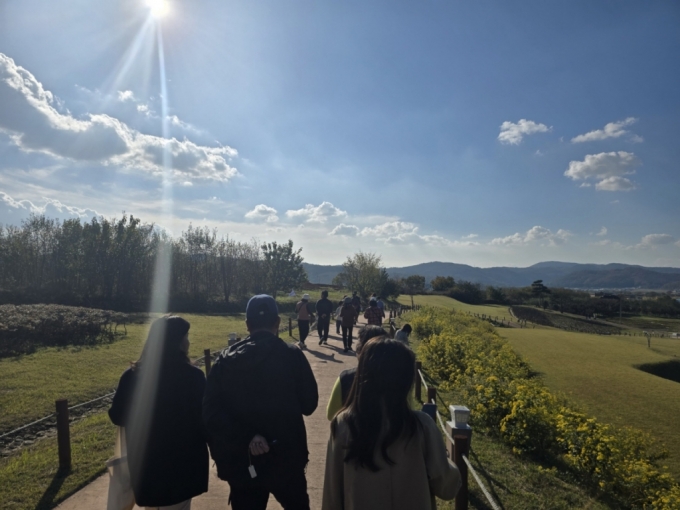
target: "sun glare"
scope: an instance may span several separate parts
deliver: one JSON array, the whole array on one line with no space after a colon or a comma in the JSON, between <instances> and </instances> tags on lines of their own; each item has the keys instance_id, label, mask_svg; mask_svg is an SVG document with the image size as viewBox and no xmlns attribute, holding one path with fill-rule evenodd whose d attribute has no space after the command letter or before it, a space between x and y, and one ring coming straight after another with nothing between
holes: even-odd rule
<instances>
[{"instance_id":1,"label":"sun glare","mask_svg":"<svg viewBox=\"0 0 680 510\"><path fill-rule=\"evenodd\" d=\"M167 0L146 0L146 3L150 11L151 16L158 19L166 16L170 12L169 4Z\"/></svg>"}]
</instances>

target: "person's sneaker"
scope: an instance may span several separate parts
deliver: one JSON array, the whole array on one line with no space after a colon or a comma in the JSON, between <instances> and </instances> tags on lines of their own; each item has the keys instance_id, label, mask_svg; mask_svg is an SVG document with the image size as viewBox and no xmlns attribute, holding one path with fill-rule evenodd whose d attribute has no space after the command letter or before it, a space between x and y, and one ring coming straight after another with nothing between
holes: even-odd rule
<instances>
[{"instance_id":1,"label":"person's sneaker","mask_svg":"<svg viewBox=\"0 0 680 510\"><path fill-rule=\"evenodd\" d=\"M304 341L300 341L299 340L298 345L300 349L305 349L306 347L306 346Z\"/></svg>"},{"instance_id":2,"label":"person's sneaker","mask_svg":"<svg viewBox=\"0 0 680 510\"><path fill-rule=\"evenodd\" d=\"M347 353L348 351L347 347L346 349L345 347L343 350L344 353Z\"/></svg>"}]
</instances>

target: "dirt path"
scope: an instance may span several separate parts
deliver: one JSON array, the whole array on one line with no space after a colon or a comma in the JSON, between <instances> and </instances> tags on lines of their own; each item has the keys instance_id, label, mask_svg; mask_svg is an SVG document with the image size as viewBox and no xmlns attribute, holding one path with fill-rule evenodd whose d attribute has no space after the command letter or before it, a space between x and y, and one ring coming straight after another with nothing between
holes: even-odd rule
<instances>
[{"instance_id":1,"label":"dirt path","mask_svg":"<svg viewBox=\"0 0 680 510\"><path fill-rule=\"evenodd\" d=\"M335 325L333 320L327 346L319 346L317 331L311 332L306 342L307 346L305 353L315 374L319 389L319 406L313 415L305 419L307 429L310 460L307 470L308 490L312 510L317 510L321 508L326 449L329 435L329 423L326 417L326 406L333 386L340 372L356 365L356 357L352 354L344 354L342 350L342 337L335 334ZM108 487L108 475L103 475L59 505L57 510L104 510L106 506ZM193 500L192 510L228 510L229 487L227 483L218 479L211 460L209 491ZM272 496L267 509L282 509ZM293 334L297 336L297 330Z\"/></svg>"}]
</instances>

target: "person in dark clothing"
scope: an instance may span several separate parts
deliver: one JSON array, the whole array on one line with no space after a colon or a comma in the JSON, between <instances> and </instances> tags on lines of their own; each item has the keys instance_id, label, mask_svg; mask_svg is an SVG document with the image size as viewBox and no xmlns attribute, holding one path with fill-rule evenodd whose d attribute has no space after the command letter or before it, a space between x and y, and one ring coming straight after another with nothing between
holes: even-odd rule
<instances>
[{"instance_id":1,"label":"person in dark clothing","mask_svg":"<svg viewBox=\"0 0 680 510\"><path fill-rule=\"evenodd\" d=\"M354 291L352 295L351 302L352 306L355 308L356 312L356 317L354 321L354 324L356 324L358 318L361 312L361 300L356 291Z\"/></svg>"},{"instance_id":2,"label":"person in dark clothing","mask_svg":"<svg viewBox=\"0 0 680 510\"><path fill-rule=\"evenodd\" d=\"M308 460L307 438L303 415L310 416L318 405L318 387L309 363L299 347L287 344L277 336L280 323L276 302L271 296L259 295L249 300L246 311L246 323L250 336L227 349L219 357L209 375L203 405L203 419L210 436L210 449L217 466L218 476L229 483L231 490L230 500L233 510L265 510L270 493L279 501L285 510L309 510L305 470Z\"/></svg>"},{"instance_id":3,"label":"person in dark clothing","mask_svg":"<svg viewBox=\"0 0 680 510\"><path fill-rule=\"evenodd\" d=\"M333 419L339 410L343 408L347 401L350 389L353 383L357 369L354 367L341 372L332 390L327 406L327 417L329 421ZM356 353L359 358L364 345L371 339L382 336L387 336L387 332L383 328L376 326L365 326L360 330L356 347Z\"/></svg>"},{"instance_id":4,"label":"person in dark clothing","mask_svg":"<svg viewBox=\"0 0 680 510\"><path fill-rule=\"evenodd\" d=\"M349 298L345 298L345 302L341 310L342 323L341 325L343 340L344 353L352 350L352 331L357 318L357 314L356 310L352 304L352 300Z\"/></svg>"},{"instance_id":5,"label":"person in dark clothing","mask_svg":"<svg viewBox=\"0 0 680 510\"><path fill-rule=\"evenodd\" d=\"M131 482L137 505L141 507L166 507L184 503L183 508L190 508L191 498L208 491L209 457L202 420L202 402L206 381L202 371L191 365L188 357L190 324L180 317L168 316L156 320L152 325L140 359L123 373L108 413L112 423L125 428Z\"/></svg>"},{"instance_id":6,"label":"person in dark clothing","mask_svg":"<svg viewBox=\"0 0 680 510\"><path fill-rule=\"evenodd\" d=\"M328 291L324 290L321 294L321 299L317 301L315 308L318 317L317 320L317 328L319 339L319 345L326 343L328 339L331 316L333 312L333 303L328 298Z\"/></svg>"}]
</instances>

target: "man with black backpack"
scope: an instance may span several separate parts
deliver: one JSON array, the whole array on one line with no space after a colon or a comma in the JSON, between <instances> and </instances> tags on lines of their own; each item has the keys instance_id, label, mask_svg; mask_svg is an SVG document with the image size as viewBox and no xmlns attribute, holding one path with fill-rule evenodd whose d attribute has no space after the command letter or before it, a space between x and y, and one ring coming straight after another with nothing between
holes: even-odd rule
<instances>
[{"instance_id":1,"label":"man with black backpack","mask_svg":"<svg viewBox=\"0 0 680 510\"><path fill-rule=\"evenodd\" d=\"M285 510L310 510L305 471L309 455L303 415L310 416L318 405L318 387L309 363L301 350L295 345L287 344L277 336L280 323L277 305L272 296L260 295L252 298L247 304L246 323L250 335L244 340L231 346L221 354L210 372L203 401L203 420L208 432L211 454L217 466L218 476L229 483L231 489L229 502L234 510L265 510L271 493L279 501Z\"/></svg>"}]
</instances>

